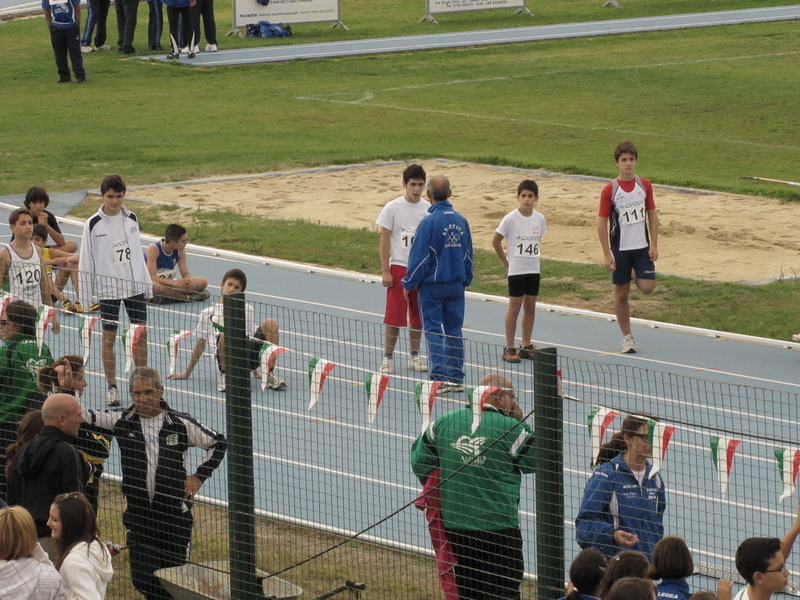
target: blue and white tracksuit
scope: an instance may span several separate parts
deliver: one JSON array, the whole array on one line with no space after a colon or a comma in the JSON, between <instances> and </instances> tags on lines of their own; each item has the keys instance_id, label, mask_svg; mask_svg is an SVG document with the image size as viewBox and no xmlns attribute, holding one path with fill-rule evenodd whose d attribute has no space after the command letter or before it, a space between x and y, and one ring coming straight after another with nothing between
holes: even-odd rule
<instances>
[{"instance_id":1,"label":"blue and white tracksuit","mask_svg":"<svg viewBox=\"0 0 800 600\"><path fill-rule=\"evenodd\" d=\"M687 600L692 595L688 584L685 579L663 579L657 586L657 600Z\"/></svg>"},{"instance_id":2,"label":"blue and white tracksuit","mask_svg":"<svg viewBox=\"0 0 800 600\"><path fill-rule=\"evenodd\" d=\"M467 220L453 209L450 201L440 201L432 205L427 216L419 223L409 255L407 273L401 284L407 291L419 287L419 305L431 363L430 376L432 380L459 383L464 382L464 352L462 334L465 302L464 289L471 284L473 277L473 249L470 229Z\"/></svg>"},{"instance_id":3,"label":"blue and white tracksuit","mask_svg":"<svg viewBox=\"0 0 800 600\"><path fill-rule=\"evenodd\" d=\"M581 548L594 547L609 558L624 550L635 550L641 552L651 559L654 546L664 536L663 517L666 506L665 487L659 472L649 479L651 464L647 462L642 486L624 460L621 452L612 461L605 463L596 469L588 481L576 520L576 540ZM638 543L631 547L620 546L614 539L613 534L617 530L638 534Z\"/></svg>"}]
</instances>

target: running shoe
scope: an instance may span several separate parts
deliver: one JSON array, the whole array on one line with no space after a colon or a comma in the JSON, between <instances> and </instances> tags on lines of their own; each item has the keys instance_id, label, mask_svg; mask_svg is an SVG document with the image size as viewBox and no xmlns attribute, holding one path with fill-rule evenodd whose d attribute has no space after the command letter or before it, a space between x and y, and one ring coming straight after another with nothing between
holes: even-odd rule
<instances>
[{"instance_id":1,"label":"running shoe","mask_svg":"<svg viewBox=\"0 0 800 600\"><path fill-rule=\"evenodd\" d=\"M465 391L465 387L463 384L454 382L443 382L438 389L438 394L456 393L460 393Z\"/></svg>"},{"instance_id":2,"label":"running shoe","mask_svg":"<svg viewBox=\"0 0 800 600\"><path fill-rule=\"evenodd\" d=\"M220 372L218 376L217 383L217 388L218 392L224 392L226 389L226 377L224 372Z\"/></svg>"},{"instance_id":3,"label":"running shoe","mask_svg":"<svg viewBox=\"0 0 800 600\"><path fill-rule=\"evenodd\" d=\"M88 309L92 312L95 312L99 310L100 308L100 304L98 303L91 303L90 305L90 309Z\"/></svg>"},{"instance_id":4,"label":"running shoe","mask_svg":"<svg viewBox=\"0 0 800 600\"><path fill-rule=\"evenodd\" d=\"M81 52L84 53L90 53L94 51L94 50L95 49L90 46L81 46Z\"/></svg>"},{"instance_id":5,"label":"running shoe","mask_svg":"<svg viewBox=\"0 0 800 600\"><path fill-rule=\"evenodd\" d=\"M380 373L387 375L393 374L393 359L390 357L384 357L380 369Z\"/></svg>"},{"instance_id":6,"label":"running shoe","mask_svg":"<svg viewBox=\"0 0 800 600\"><path fill-rule=\"evenodd\" d=\"M80 302L76 301L73 307L75 313L79 314L83 314L84 312L83 308Z\"/></svg>"},{"instance_id":7,"label":"running shoe","mask_svg":"<svg viewBox=\"0 0 800 600\"><path fill-rule=\"evenodd\" d=\"M527 345L529 346L524 346L519 348L518 355L521 359L529 360L533 360L536 347L532 345Z\"/></svg>"},{"instance_id":8,"label":"running shoe","mask_svg":"<svg viewBox=\"0 0 800 600\"><path fill-rule=\"evenodd\" d=\"M792 336L792 340L796 342L800 342L800 334L793 334Z\"/></svg>"},{"instance_id":9,"label":"running shoe","mask_svg":"<svg viewBox=\"0 0 800 600\"><path fill-rule=\"evenodd\" d=\"M121 405L120 397L118 389L115 387L109 386L107 390L106 397L106 403L108 407L117 407Z\"/></svg>"},{"instance_id":10,"label":"running shoe","mask_svg":"<svg viewBox=\"0 0 800 600\"><path fill-rule=\"evenodd\" d=\"M621 344L623 354L624 353L636 353L636 348L634 340L632 334L629 334L624 336Z\"/></svg>"},{"instance_id":11,"label":"running shoe","mask_svg":"<svg viewBox=\"0 0 800 600\"><path fill-rule=\"evenodd\" d=\"M108 44L104 44L102 45L97 47L97 50L110 50L112 49L111 46L107 45Z\"/></svg>"},{"instance_id":12,"label":"running shoe","mask_svg":"<svg viewBox=\"0 0 800 600\"><path fill-rule=\"evenodd\" d=\"M68 298L65 298L62 302L63 311L73 313L77 312L76 308Z\"/></svg>"},{"instance_id":13,"label":"running shoe","mask_svg":"<svg viewBox=\"0 0 800 600\"><path fill-rule=\"evenodd\" d=\"M217 52L218 48L216 44L207 44L205 48L206 53L207 52Z\"/></svg>"},{"instance_id":14,"label":"running shoe","mask_svg":"<svg viewBox=\"0 0 800 600\"><path fill-rule=\"evenodd\" d=\"M515 347L505 347L503 351L502 358L505 362L512 363L516 364L522 362L516 351Z\"/></svg>"},{"instance_id":15,"label":"running shoe","mask_svg":"<svg viewBox=\"0 0 800 600\"><path fill-rule=\"evenodd\" d=\"M271 389L278 390L285 390L287 387L285 380L273 370L267 374L267 387Z\"/></svg>"},{"instance_id":16,"label":"running shoe","mask_svg":"<svg viewBox=\"0 0 800 600\"><path fill-rule=\"evenodd\" d=\"M186 300L190 302L203 302L209 299L211 295L208 290L201 290L203 291L193 292L187 296Z\"/></svg>"},{"instance_id":17,"label":"running shoe","mask_svg":"<svg viewBox=\"0 0 800 600\"><path fill-rule=\"evenodd\" d=\"M420 372L428 372L428 365L426 361L418 354L409 356L407 365L408 369L413 371Z\"/></svg>"}]
</instances>

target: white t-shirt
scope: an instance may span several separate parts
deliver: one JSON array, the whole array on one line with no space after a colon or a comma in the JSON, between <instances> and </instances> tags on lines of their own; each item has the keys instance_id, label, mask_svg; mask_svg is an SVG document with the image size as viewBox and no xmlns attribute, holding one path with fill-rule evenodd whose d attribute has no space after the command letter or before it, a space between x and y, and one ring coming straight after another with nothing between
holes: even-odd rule
<instances>
[{"instance_id":1,"label":"white t-shirt","mask_svg":"<svg viewBox=\"0 0 800 600\"><path fill-rule=\"evenodd\" d=\"M508 270L508 276L540 273L541 237L547 233L545 218L542 214L534 210L529 218L525 216L517 209L504 217L496 229L496 232L504 237L506 244L509 265Z\"/></svg>"},{"instance_id":2,"label":"white t-shirt","mask_svg":"<svg viewBox=\"0 0 800 600\"><path fill-rule=\"evenodd\" d=\"M213 305L201 311L195 331L196 338L204 340L209 344L209 352L216 353L217 338L224 330L224 321L223 306L222 302L218 302ZM245 326L249 336L255 333L258 326L255 319L255 313L253 305L249 303L245 303Z\"/></svg>"},{"instance_id":3,"label":"white t-shirt","mask_svg":"<svg viewBox=\"0 0 800 600\"><path fill-rule=\"evenodd\" d=\"M409 253L413 239L420 221L426 216L431 205L427 200L421 199L415 203L410 202L403 195L391 201L384 206L376 221L379 226L391 231L390 246L390 265L395 265L407 267Z\"/></svg>"},{"instance_id":4,"label":"white t-shirt","mask_svg":"<svg viewBox=\"0 0 800 600\"><path fill-rule=\"evenodd\" d=\"M140 415L140 424L145 443L147 459L147 465L146 486L149 498L152 503L154 497L155 485L155 480L158 463L159 449L159 436L163 423L163 412L154 417L144 417Z\"/></svg>"},{"instance_id":5,"label":"white t-shirt","mask_svg":"<svg viewBox=\"0 0 800 600\"><path fill-rule=\"evenodd\" d=\"M133 281L133 272L131 262L131 251L141 252L139 248L132 249L129 244L128 237L125 227L128 219L121 211L118 215L109 216L111 235L112 261L114 272L114 276L125 281Z\"/></svg>"}]
</instances>

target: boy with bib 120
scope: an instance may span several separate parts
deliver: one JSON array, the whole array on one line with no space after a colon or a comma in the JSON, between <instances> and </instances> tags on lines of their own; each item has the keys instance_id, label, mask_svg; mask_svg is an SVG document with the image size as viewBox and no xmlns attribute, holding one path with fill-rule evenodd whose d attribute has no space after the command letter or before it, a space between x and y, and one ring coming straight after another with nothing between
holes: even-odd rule
<instances>
[{"instance_id":1,"label":"boy with bib 120","mask_svg":"<svg viewBox=\"0 0 800 600\"><path fill-rule=\"evenodd\" d=\"M492 241L493 248L507 269L509 293L509 306L505 319L506 346L502 356L503 360L510 363L519 363L522 358L532 360L534 356L534 349L531 339L540 284L540 271L541 237L547 233L545 217L534 208L538 200L538 186L533 180L526 180L519 184L517 191L518 208L506 215L498 226ZM516 325L520 310L523 310L521 344L518 352L515 346ZM505 238L507 253L503 251L502 243Z\"/></svg>"},{"instance_id":2,"label":"boy with bib 120","mask_svg":"<svg viewBox=\"0 0 800 600\"><path fill-rule=\"evenodd\" d=\"M636 347L631 331L629 298L632 275L639 290L647 296L655 290L655 262L658 257L658 219L650 181L635 175L638 157L638 151L632 142L626 141L615 147L614 158L619 170L619 176L605 186L601 194L597 231L604 255L604 267L612 273L612 282L614 286L614 307L618 323L623 334L622 353L636 353Z\"/></svg>"}]
</instances>

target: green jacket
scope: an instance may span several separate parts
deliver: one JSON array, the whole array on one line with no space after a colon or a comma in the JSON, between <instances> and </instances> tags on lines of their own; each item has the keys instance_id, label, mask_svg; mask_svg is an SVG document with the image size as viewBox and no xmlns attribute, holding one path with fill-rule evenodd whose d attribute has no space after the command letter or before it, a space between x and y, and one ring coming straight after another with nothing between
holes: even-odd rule
<instances>
[{"instance_id":1,"label":"green jacket","mask_svg":"<svg viewBox=\"0 0 800 600\"><path fill-rule=\"evenodd\" d=\"M48 346L43 344L40 353L34 338L17 333L0 348L0 422L11 423L17 423L21 421L26 411L28 399L37 390L38 370L43 366L52 364L53 360Z\"/></svg>"},{"instance_id":2,"label":"green jacket","mask_svg":"<svg viewBox=\"0 0 800 600\"><path fill-rule=\"evenodd\" d=\"M424 485L430 472L439 467L442 484L440 493L442 516L446 528L461 530L502 530L520 525L518 508L522 473L532 473L534 464L534 434L530 427L487 406L475 434L471 434L472 412L469 408L463 408L444 415L435 421L428 430L412 444L411 461L414 473ZM467 463L463 469L454 475L455 471Z\"/></svg>"}]
</instances>

